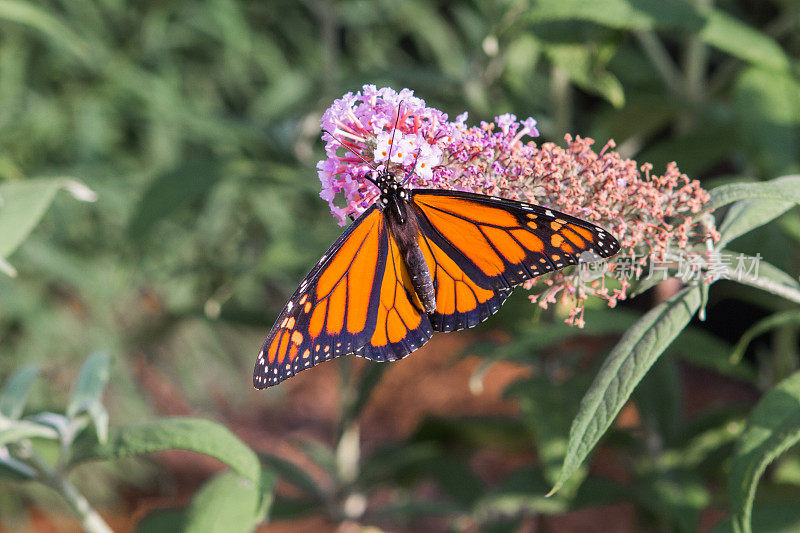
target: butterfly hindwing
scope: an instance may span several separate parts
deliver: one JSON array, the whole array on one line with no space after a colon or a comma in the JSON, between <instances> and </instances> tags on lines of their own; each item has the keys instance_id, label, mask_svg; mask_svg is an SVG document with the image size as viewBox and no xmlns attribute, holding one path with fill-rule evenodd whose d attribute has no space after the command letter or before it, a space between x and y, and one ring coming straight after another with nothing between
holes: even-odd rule
<instances>
[{"instance_id":1,"label":"butterfly hindwing","mask_svg":"<svg viewBox=\"0 0 800 533\"><path fill-rule=\"evenodd\" d=\"M466 192L422 189L412 192L412 203L423 215L425 220L439 237L452 245L460 254L456 259L473 265L490 280L495 288L510 287L543 274L577 263L587 254L586 259L612 256L619 251L619 243L601 227L554 210L536 205Z\"/></svg>"},{"instance_id":2,"label":"butterfly hindwing","mask_svg":"<svg viewBox=\"0 0 800 533\"><path fill-rule=\"evenodd\" d=\"M382 274L382 284L379 291L376 324L370 340L356 354L377 361L393 361L403 358L427 342L432 335L433 330L428 315L422 311L423 307L414 289L399 246L389 230L386 234L387 257Z\"/></svg>"},{"instance_id":3,"label":"butterfly hindwing","mask_svg":"<svg viewBox=\"0 0 800 533\"><path fill-rule=\"evenodd\" d=\"M495 283L483 273L449 242L438 234L424 217L418 216L420 231L418 242L426 261L435 288L436 302L436 311L430 315L433 328L438 331L455 331L475 326L497 312L512 291L510 287L494 287Z\"/></svg>"},{"instance_id":4,"label":"butterfly hindwing","mask_svg":"<svg viewBox=\"0 0 800 533\"><path fill-rule=\"evenodd\" d=\"M420 311L421 307L412 285L399 248L388 227L383 213L373 206L347 229L306 277L287 303L264 343L257 359L254 371L254 384L257 389L272 386L300 371L337 356L353 353L377 361L391 361L403 358L429 340L433 332L428 316Z\"/></svg>"},{"instance_id":5,"label":"butterfly hindwing","mask_svg":"<svg viewBox=\"0 0 800 533\"><path fill-rule=\"evenodd\" d=\"M256 362L253 379L256 389L272 386L304 369L337 356L355 352L368 342L375 327L383 270L387 257L386 229L383 214L372 206L344 232L306 277L287 303L263 345Z\"/></svg>"}]
</instances>

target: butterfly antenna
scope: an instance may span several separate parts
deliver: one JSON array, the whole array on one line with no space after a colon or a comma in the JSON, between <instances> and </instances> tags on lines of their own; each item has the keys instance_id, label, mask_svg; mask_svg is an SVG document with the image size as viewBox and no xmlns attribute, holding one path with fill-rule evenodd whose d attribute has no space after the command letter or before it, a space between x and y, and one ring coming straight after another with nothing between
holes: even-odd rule
<instances>
[{"instance_id":1,"label":"butterfly antenna","mask_svg":"<svg viewBox=\"0 0 800 533\"><path fill-rule=\"evenodd\" d=\"M390 146L389 155L387 159L386 167L388 168L388 165L391 160L392 150L393 152L395 138L396 136L397 128L401 114L402 104L404 100L401 100L398 106L397 115L394 127L392 134L392 137Z\"/></svg>"},{"instance_id":2,"label":"butterfly antenna","mask_svg":"<svg viewBox=\"0 0 800 533\"><path fill-rule=\"evenodd\" d=\"M415 173L416 168L418 161L418 159L421 153L421 145L418 149L418 151L417 155L415 159L414 166L410 172L405 175L403 180L400 185L405 185Z\"/></svg>"},{"instance_id":3,"label":"butterfly antenna","mask_svg":"<svg viewBox=\"0 0 800 533\"><path fill-rule=\"evenodd\" d=\"M343 147L354 155L377 172L377 170L373 164L352 148L337 138L334 134L324 128L322 131L328 134ZM366 174L363 176L377 187L378 184L370 175Z\"/></svg>"}]
</instances>

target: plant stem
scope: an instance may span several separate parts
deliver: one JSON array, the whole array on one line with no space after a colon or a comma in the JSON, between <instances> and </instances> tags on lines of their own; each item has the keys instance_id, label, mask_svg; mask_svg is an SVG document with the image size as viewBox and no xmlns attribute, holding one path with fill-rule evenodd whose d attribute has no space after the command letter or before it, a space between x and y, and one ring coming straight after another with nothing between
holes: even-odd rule
<instances>
[{"instance_id":1,"label":"plant stem","mask_svg":"<svg viewBox=\"0 0 800 533\"><path fill-rule=\"evenodd\" d=\"M355 485L359 475L361 455L360 444L360 428L356 406L358 395L358 387L362 385L357 378L352 365L352 358L347 357L340 360L340 373L342 382L341 391L341 417L338 431L335 455L336 459L336 475L337 491L341 491L341 504L336 510L339 519L346 520L357 520L361 518L366 508L366 499L357 489Z\"/></svg>"},{"instance_id":2,"label":"plant stem","mask_svg":"<svg viewBox=\"0 0 800 533\"><path fill-rule=\"evenodd\" d=\"M84 529L89 533L113 533L113 531L83 495L68 479L66 473L57 471L32 449L29 443L20 449L25 462L36 470L38 480L51 488L61 495L79 519Z\"/></svg>"},{"instance_id":3,"label":"plant stem","mask_svg":"<svg viewBox=\"0 0 800 533\"><path fill-rule=\"evenodd\" d=\"M570 131L572 120L572 95L569 76L566 70L554 64L551 73L551 99L553 103L554 110L553 114L554 118L554 127L553 136L560 139L566 132Z\"/></svg>"},{"instance_id":4,"label":"plant stem","mask_svg":"<svg viewBox=\"0 0 800 533\"><path fill-rule=\"evenodd\" d=\"M683 60L683 89L682 93L692 108L681 116L678 125L679 132L685 132L693 128L697 120L696 107L704 100L706 84L706 74L709 51L707 46L698 35L693 35L689 39L685 49ZM695 0L702 9L708 7L712 4L711 0Z\"/></svg>"},{"instance_id":5,"label":"plant stem","mask_svg":"<svg viewBox=\"0 0 800 533\"><path fill-rule=\"evenodd\" d=\"M666 84L670 91L676 95L682 95L681 79L681 75L663 44L658 38L654 31L639 31L634 33L642 48L647 55Z\"/></svg>"}]
</instances>

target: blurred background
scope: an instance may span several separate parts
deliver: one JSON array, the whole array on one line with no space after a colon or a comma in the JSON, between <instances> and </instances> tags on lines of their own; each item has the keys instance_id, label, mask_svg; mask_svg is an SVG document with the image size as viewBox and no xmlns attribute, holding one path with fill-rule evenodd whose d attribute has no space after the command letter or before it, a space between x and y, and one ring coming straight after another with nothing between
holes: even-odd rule
<instances>
[{"instance_id":1,"label":"blurred background","mask_svg":"<svg viewBox=\"0 0 800 533\"><path fill-rule=\"evenodd\" d=\"M612 524L602 531L710 531L726 514L718 453L732 442L722 438L699 450L696 437L711 434L747 413L764 385L797 368L797 325L760 336L749 346L743 367L727 363L732 345L754 321L788 305L775 297L719 282L710 295L707 321L694 323L652 371L618 421L576 490L560 499L544 500L570 422L604 352L658 297L648 292L617 309L589 308L584 331L563 326L564 310L540 311L521 290L496 317L474 331L438 336L408 359L375 372L359 361L330 362L265 392L251 386L252 364L265 335L298 282L341 231L320 199L315 165L322 155L318 120L333 100L368 83L412 90L429 104L454 116L467 110L471 125L507 112L538 119L543 141L562 142L565 133L616 141L622 155L653 164L658 173L672 160L707 188L735 179L765 180L800 170L800 2L787 0L557 2L525 0L386 1L111 0L0 0L0 183L46 177L74 177L98 194L93 204L58 193L30 237L7 259L19 275L0 274L0 383L25 364L40 365L43 378L33 389L28 409L62 411L83 360L98 349L114 356L105 402L113 426L169 415L198 415L223 423L256 451L280 457L332 492L328 504L305 502L295 483L280 482L270 531L345 529L367 524L390 530L474 530L497 526L528 531L593 531L597 523ZM81 467L73 480L116 529L131 530L154 510L181 506L220 465L195 455L172 451L143 460ZM0 481L0 530L72 530L68 509L45 489ZM324 467L342 443L341 419L348 412L356 419L363 464L375 467L359 488L365 501L340 499ZM796 277L799 266L800 216L793 209L775 224L737 241L736 250L762 255ZM642 460L690 448L700 456L691 468L648 470ZM354 411L348 411L347 375L384 376ZM797 483L800 461L789 453L781 483ZM330 512L330 503L348 500L355 515ZM518 498L492 498L513 488Z\"/></svg>"}]
</instances>

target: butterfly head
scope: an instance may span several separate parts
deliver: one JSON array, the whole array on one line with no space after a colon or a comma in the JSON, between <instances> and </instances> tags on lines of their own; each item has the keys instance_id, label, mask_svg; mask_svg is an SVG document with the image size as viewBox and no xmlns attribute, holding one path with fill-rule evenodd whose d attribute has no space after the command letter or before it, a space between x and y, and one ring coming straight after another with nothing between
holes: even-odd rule
<instances>
[{"instance_id":1,"label":"butterfly head","mask_svg":"<svg viewBox=\"0 0 800 533\"><path fill-rule=\"evenodd\" d=\"M395 173L391 171L385 170L373 173L371 181L377 186L380 191L380 196L379 201L381 206L385 207L391 204L394 199L407 200L409 194L397 179Z\"/></svg>"},{"instance_id":2,"label":"butterfly head","mask_svg":"<svg viewBox=\"0 0 800 533\"><path fill-rule=\"evenodd\" d=\"M409 198L409 193L397 179L395 173L387 170L375 171L368 179L379 189L380 193L378 201L378 207L382 211L391 213L394 219L400 224L405 223L406 217L405 203Z\"/></svg>"}]
</instances>

